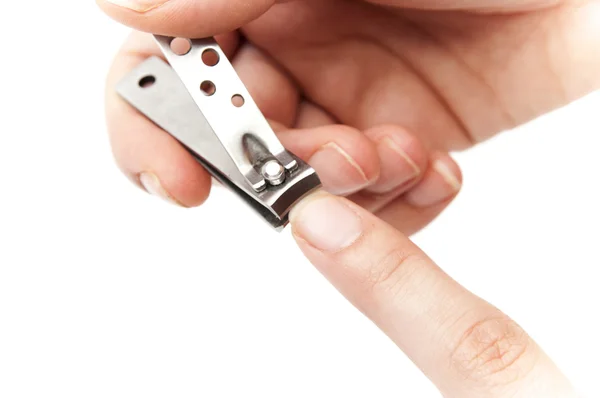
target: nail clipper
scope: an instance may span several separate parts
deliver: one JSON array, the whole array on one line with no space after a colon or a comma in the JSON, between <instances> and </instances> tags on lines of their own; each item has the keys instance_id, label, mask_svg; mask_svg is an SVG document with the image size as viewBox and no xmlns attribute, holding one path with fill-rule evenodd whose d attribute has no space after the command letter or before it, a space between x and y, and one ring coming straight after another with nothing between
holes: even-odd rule
<instances>
[{"instance_id":1,"label":"nail clipper","mask_svg":"<svg viewBox=\"0 0 600 398\"><path fill-rule=\"evenodd\" d=\"M118 94L141 113L176 139L207 169L214 178L235 193L277 231L282 231L287 224L289 211L301 199L321 186L320 179L311 167L283 147L268 122L255 103L221 48L213 38L194 39L190 40L156 35L155 39L168 62L154 56L147 59L122 79L116 86ZM184 52L175 47L175 40L187 40Z\"/></svg>"}]
</instances>

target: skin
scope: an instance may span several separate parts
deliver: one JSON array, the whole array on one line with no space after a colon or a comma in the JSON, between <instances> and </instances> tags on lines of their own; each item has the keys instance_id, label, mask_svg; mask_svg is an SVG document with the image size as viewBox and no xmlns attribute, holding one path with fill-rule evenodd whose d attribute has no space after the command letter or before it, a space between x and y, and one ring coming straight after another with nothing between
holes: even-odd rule
<instances>
[{"instance_id":1,"label":"skin","mask_svg":"<svg viewBox=\"0 0 600 398\"><path fill-rule=\"evenodd\" d=\"M286 147L308 161L321 148L323 134L349 157L354 168L333 156L314 165L331 192L346 195L406 233L413 233L432 220L456 194L463 179L457 166L446 153L461 150L581 97L597 87L600 58L595 48L600 35L598 1L491 1L379 0L375 1L311 0L277 3L269 1L172 0L153 6L147 1L132 9L99 0L100 7L112 17L140 31L185 37L217 35L263 113L272 121ZM186 206L200 205L210 191L209 176L170 139L137 115L112 92L115 81L149 55L161 55L149 36L135 32L124 46L109 74L107 100L109 129L116 158L123 171L136 183L142 171L152 170L170 198ZM438 201L411 200L410 190L422 185L437 191ZM419 170L416 176L401 158L379 143L393 141ZM453 178L428 171L436 158ZM218 18L201 18L205 15L218 15ZM393 178L403 183L393 187ZM420 184L425 176L433 180ZM348 178L337 182L340 174ZM345 173L330 172L341 168Z\"/></svg>"},{"instance_id":2,"label":"skin","mask_svg":"<svg viewBox=\"0 0 600 398\"><path fill-rule=\"evenodd\" d=\"M99 6L113 18L136 29L120 51L108 76L106 102L108 129L117 164L134 183L140 185L140 177L150 172L155 185L153 192L184 206L199 206L210 193L210 177L168 134L153 125L114 94L114 83L150 55L161 55L147 32L183 37L216 36L260 108L272 123L284 146L312 164L323 179L326 190L338 194L318 193L295 207L291 219L294 236L308 259L358 308L368 316L424 371L446 397L561 397L575 394L568 382L527 334L504 314L457 284L406 238L436 217L457 194L463 177L448 153L465 149L573 101L600 87L600 0L364 0L305 0L278 2L271 0L170 0L163 3L97 0Z\"/></svg>"}]
</instances>

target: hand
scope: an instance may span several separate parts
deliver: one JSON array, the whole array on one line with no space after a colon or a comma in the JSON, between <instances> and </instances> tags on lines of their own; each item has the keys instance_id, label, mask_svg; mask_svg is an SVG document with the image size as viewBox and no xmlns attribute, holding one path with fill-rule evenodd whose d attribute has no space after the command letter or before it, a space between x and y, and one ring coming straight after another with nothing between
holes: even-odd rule
<instances>
[{"instance_id":1,"label":"hand","mask_svg":"<svg viewBox=\"0 0 600 398\"><path fill-rule=\"evenodd\" d=\"M295 239L306 256L329 281L351 302L377 325L430 378L445 398L564 398L576 396L574 389L548 357L517 324L497 309L468 291L448 276L408 239L392 227L348 200L319 192L304 200L292 211L291 220Z\"/></svg>"},{"instance_id":2,"label":"hand","mask_svg":"<svg viewBox=\"0 0 600 398\"><path fill-rule=\"evenodd\" d=\"M96 0L110 16L141 31L187 37L217 36L263 113L271 120L285 146L315 167L329 192L346 196L409 235L432 220L456 196L462 182L459 169L447 152L466 148L501 131L516 126L592 91L599 84L600 2L577 0L445 0L302 0L273 5L276 0L202 0ZM109 75L107 101L109 131L117 161L125 174L148 190L188 207L202 204L211 189L209 176L173 139L147 121L114 94L115 81L148 56L160 53L147 34L134 33L121 51Z\"/></svg>"}]
</instances>

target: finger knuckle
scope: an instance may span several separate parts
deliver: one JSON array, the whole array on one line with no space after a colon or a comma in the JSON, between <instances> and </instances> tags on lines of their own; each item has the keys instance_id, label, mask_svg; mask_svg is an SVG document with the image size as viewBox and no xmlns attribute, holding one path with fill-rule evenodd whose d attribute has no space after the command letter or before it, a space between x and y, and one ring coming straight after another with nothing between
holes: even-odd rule
<instances>
[{"instance_id":1,"label":"finger knuckle","mask_svg":"<svg viewBox=\"0 0 600 398\"><path fill-rule=\"evenodd\" d=\"M375 261L369 269L367 277L370 284L374 290L389 292L395 292L400 291L405 283L414 273L415 265L420 261L417 255L398 248L394 248Z\"/></svg>"},{"instance_id":2,"label":"finger knuckle","mask_svg":"<svg viewBox=\"0 0 600 398\"><path fill-rule=\"evenodd\" d=\"M508 385L520 380L530 372L533 366L534 357L533 352L535 346L530 338L518 324L505 316L498 316L478 321L467 328L451 352L451 365L459 374L462 378L488 386L493 385Z\"/></svg>"}]
</instances>

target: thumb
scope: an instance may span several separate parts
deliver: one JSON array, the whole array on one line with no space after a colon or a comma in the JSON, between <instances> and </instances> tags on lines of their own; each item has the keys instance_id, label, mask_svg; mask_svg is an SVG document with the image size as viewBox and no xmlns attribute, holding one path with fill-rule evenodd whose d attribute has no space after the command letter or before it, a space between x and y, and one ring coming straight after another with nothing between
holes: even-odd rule
<instances>
[{"instance_id":1,"label":"thumb","mask_svg":"<svg viewBox=\"0 0 600 398\"><path fill-rule=\"evenodd\" d=\"M527 397L570 397L573 391L569 383L544 353L517 324L490 304L469 292L446 274L405 236L370 213L347 200L324 193L317 193L305 199L294 208L290 216L293 234L299 246L307 257L335 287L394 341L437 386L445 397L480 397L499 398L520 396Z\"/></svg>"},{"instance_id":2,"label":"thumb","mask_svg":"<svg viewBox=\"0 0 600 398\"><path fill-rule=\"evenodd\" d=\"M207 37L230 32L263 14L274 4L277 0L204 0L200 1L194 0L96 0L99 7L115 20L140 31L175 37L198 38Z\"/></svg>"}]
</instances>

